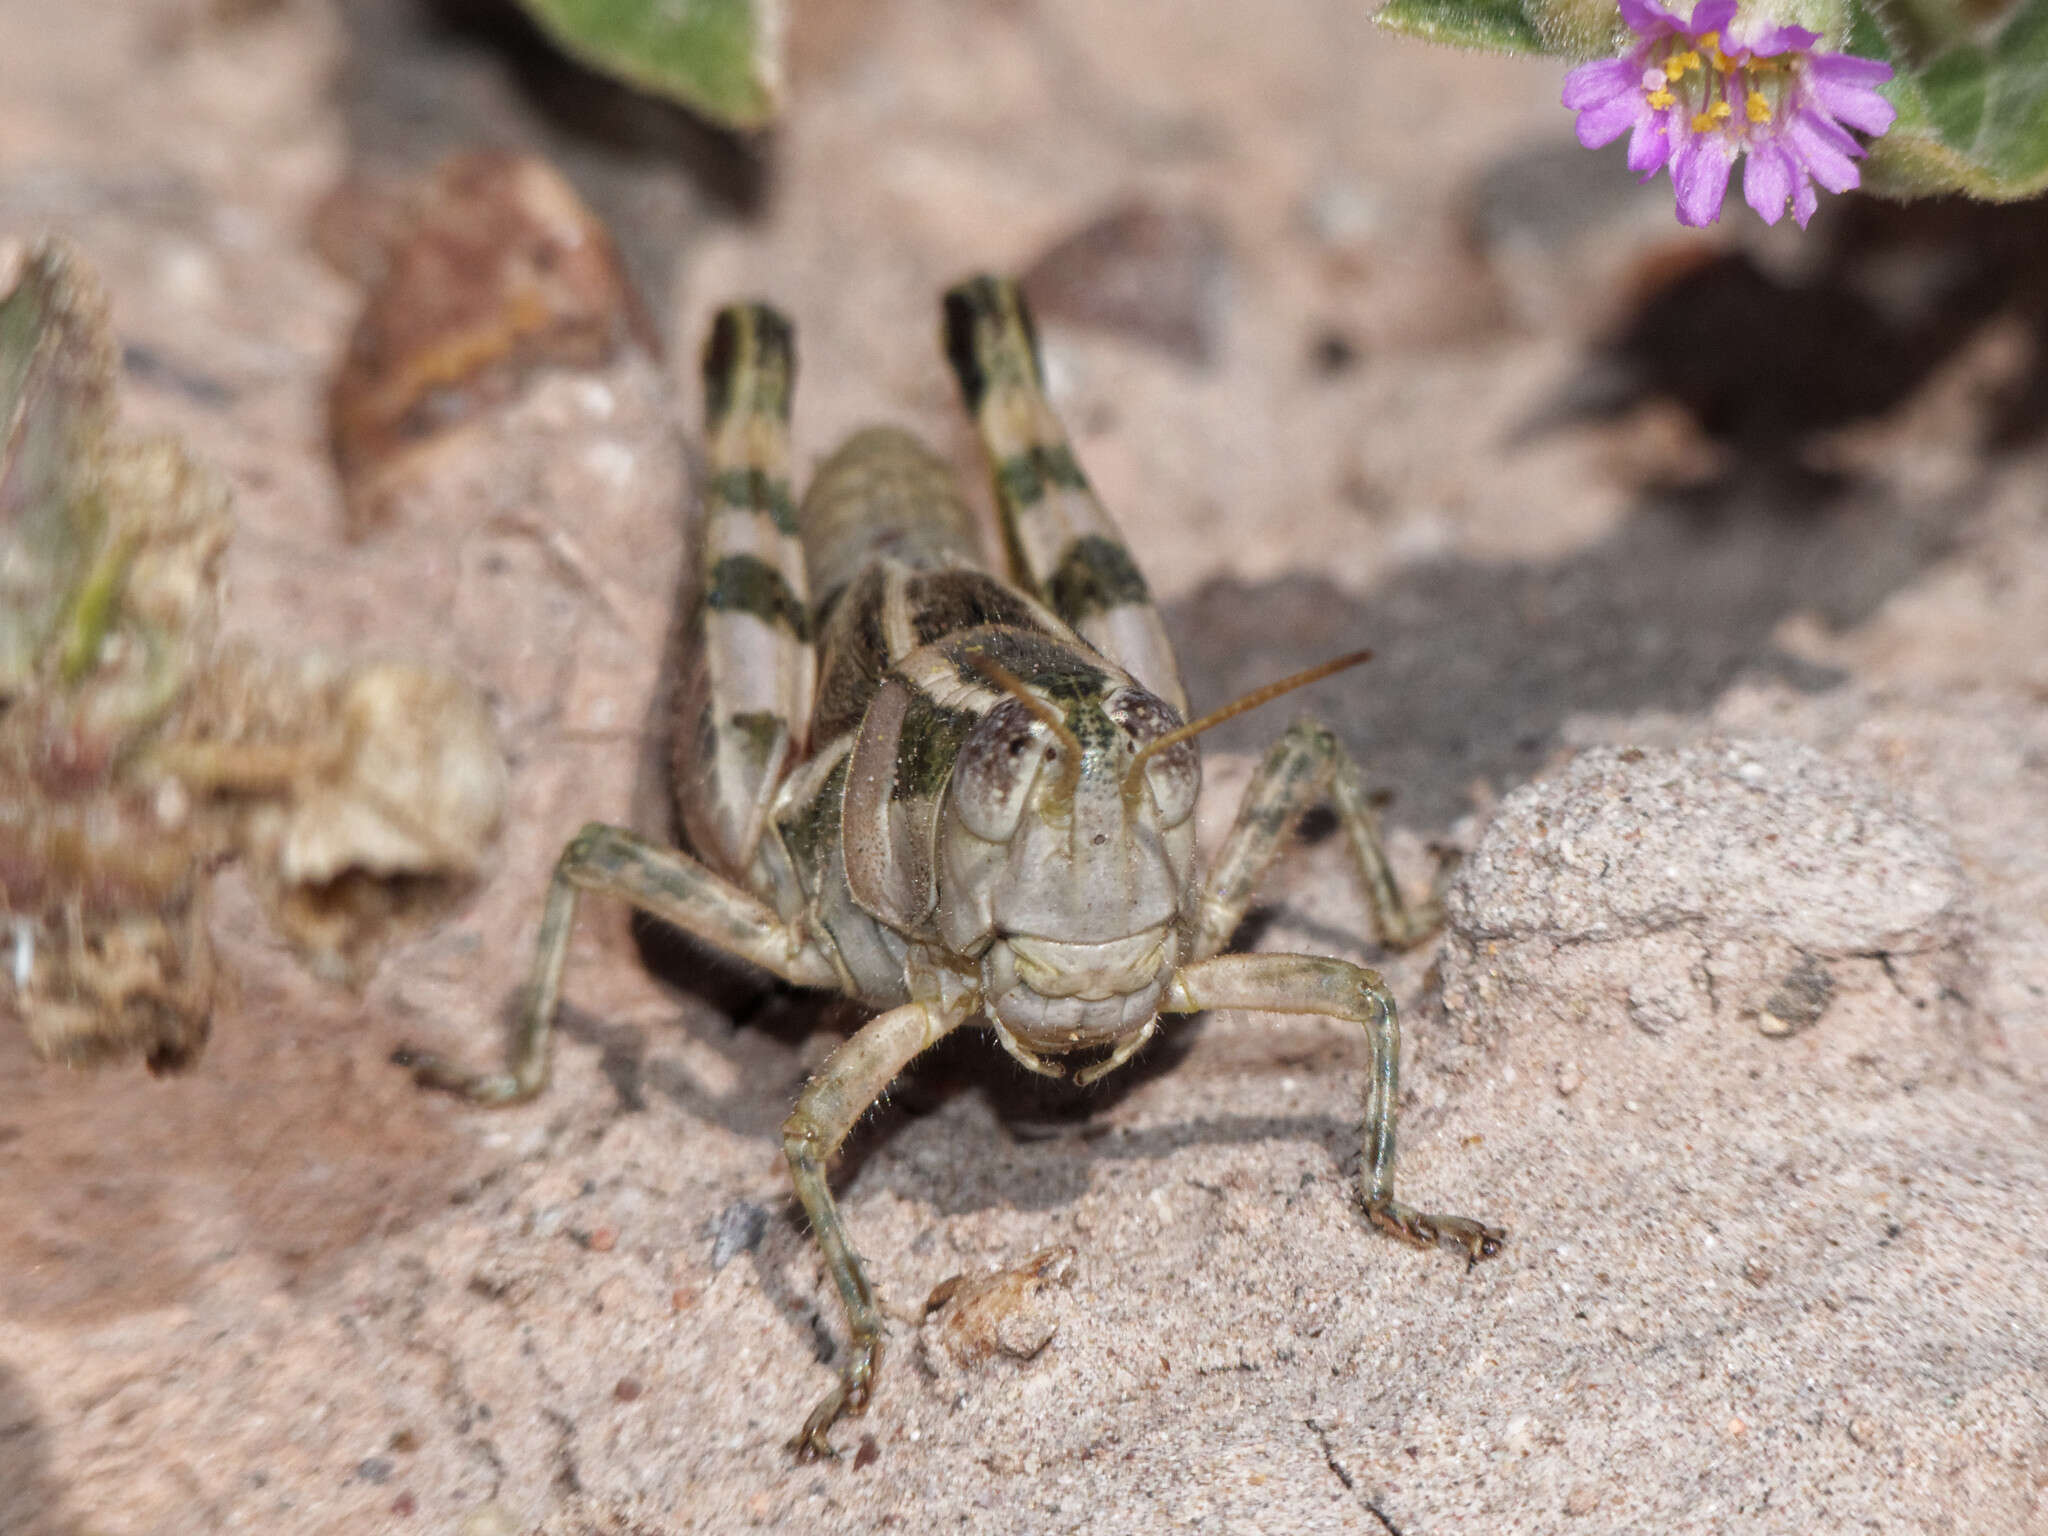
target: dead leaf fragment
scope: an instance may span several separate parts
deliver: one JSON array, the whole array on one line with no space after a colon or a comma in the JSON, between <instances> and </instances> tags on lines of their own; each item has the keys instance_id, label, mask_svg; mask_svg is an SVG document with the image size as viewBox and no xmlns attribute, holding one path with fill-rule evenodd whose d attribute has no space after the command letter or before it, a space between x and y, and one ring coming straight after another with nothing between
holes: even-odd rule
<instances>
[{"instance_id":1,"label":"dead leaf fragment","mask_svg":"<svg viewBox=\"0 0 2048 1536\"><path fill-rule=\"evenodd\" d=\"M505 764L488 711L472 687L442 673L404 663L378 662L345 669L318 657L281 667L241 653L214 680L206 739L166 756L187 781L242 804L241 846L273 919L317 974L355 986L365 980L382 950L407 931L424 925L468 894L502 821L507 785Z\"/></svg>"},{"instance_id":2,"label":"dead leaf fragment","mask_svg":"<svg viewBox=\"0 0 2048 1536\"><path fill-rule=\"evenodd\" d=\"M325 231L321 240L353 269L379 273L330 394L330 433L347 500L347 529L352 538L369 534L395 517L398 497L424 456L493 407L517 397L540 369L600 369L629 344L654 352L653 334L608 232L562 177L543 161L504 150L460 154L446 161L415 190L400 213L380 212L377 221L391 232L380 258Z\"/></svg>"}]
</instances>

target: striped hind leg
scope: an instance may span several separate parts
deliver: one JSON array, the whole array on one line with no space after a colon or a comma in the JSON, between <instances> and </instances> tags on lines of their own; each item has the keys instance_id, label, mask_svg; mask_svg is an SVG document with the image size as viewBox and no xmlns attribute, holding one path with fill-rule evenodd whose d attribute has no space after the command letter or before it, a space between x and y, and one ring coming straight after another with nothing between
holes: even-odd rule
<instances>
[{"instance_id":1,"label":"striped hind leg","mask_svg":"<svg viewBox=\"0 0 2048 1536\"><path fill-rule=\"evenodd\" d=\"M1021 293L1012 280L983 274L950 289L943 300L946 351L991 463L1012 573L1102 653L1184 714L1187 706L1178 668L1147 586L1107 510L1092 492L1046 394L1033 321Z\"/></svg>"},{"instance_id":2,"label":"striped hind leg","mask_svg":"<svg viewBox=\"0 0 2048 1536\"><path fill-rule=\"evenodd\" d=\"M816 678L808 584L790 479L789 414L795 374L794 335L787 319L764 304L734 305L718 312L703 356L708 464L688 661L675 740L675 789L684 828L698 857L730 878L747 883L777 784L805 749Z\"/></svg>"}]
</instances>

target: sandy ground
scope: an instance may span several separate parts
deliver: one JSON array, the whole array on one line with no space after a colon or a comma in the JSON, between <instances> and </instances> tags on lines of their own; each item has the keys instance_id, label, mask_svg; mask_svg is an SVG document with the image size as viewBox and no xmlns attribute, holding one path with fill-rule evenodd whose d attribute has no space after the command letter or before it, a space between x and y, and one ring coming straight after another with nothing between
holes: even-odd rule
<instances>
[{"instance_id":1,"label":"sandy ground","mask_svg":"<svg viewBox=\"0 0 2048 1536\"><path fill-rule=\"evenodd\" d=\"M1442 54L1376 37L1357 6L1143 0L819 0L796 7L794 108L756 153L557 65L479 4L143 1L65 9L0 0L0 235L66 229L111 287L131 425L175 429L236 488L233 631L271 645L414 654L464 669L490 691L514 767L513 822L497 875L461 919L392 958L360 999L305 980L229 881L215 923L242 989L192 1076L62 1075L0 1034L0 1522L10 1536L729 1531L2048 1532L2048 481L2039 217L1830 208L1801 243L1734 213L1725 231L1681 235L1660 192L1573 148L1553 66ZM1309 695L1388 789L1396 855L1420 883L1433 840L1467 850L1442 943L1381 956L1336 839L1309 835L1244 938L1382 963L1406 1011L1403 1191L1510 1228L1507 1251L1476 1270L1375 1236L1353 1199L1362 1046L1333 1022L1222 1015L1188 1025L1092 1095L1039 1089L978 1036L916 1070L857 1139L838 1184L892 1321L881 1391L834 1466L796 1467L782 1444L828 1381L839 1311L789 1199L776 1129L800 1081L854 1020L719 978L599 909L579 933L554 1088L535 1106L491 1115L416 1093L385 1058L404 1039L486 1060L498 1047L554 850L586 817L661 822L646 734L681 556L696 338L719 301L767 294L800 324L799 454L812 461L864 420L904 422L972 465L934 342L937 291L974 267L1022 268L1139 200L1177 231L1134 313L1118 320L1088 259L1047 265L1048 360L1080 453L1154 579L1199 707L1361 643L1379 659ZM670 357L545 380L438 470L398 527L351 546L325 445L324 394L363 296L309 247L316 206L347 171L402 174L476 142L549 154L616 230ZM1064 1246L1013 1314L921 1313L931 1289ZM1201 813L1212 845L1276 713L1216 733Z\"/></svg>"}]
</instances>

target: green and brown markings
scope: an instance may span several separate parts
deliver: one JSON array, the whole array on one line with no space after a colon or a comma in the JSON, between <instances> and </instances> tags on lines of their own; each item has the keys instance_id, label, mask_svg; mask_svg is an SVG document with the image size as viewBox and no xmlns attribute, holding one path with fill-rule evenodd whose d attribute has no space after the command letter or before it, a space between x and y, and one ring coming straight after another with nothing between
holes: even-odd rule
<instances>
[{"instance_id":1,"label":"green and brown markings","mask_svg":"<svg viewBox=\"0 0 2048 1536\"><path fill-rule=\"evenodd\" d=\"M751 554L728 555L716 562L706 581L703 597L704 607L712 614L746 614L787 633L801 643L808 644L811 638L810 608L780 570L764 559Z\"/></svg>"},{"instance_id":2,"label":"green and brown markings","mask_svg":"<svg viewBox=\"0 0 2048 1536\"><path fill-rule=\"evenodd\" d=\"M796 366L793 333L787 319L764 305L739 305L719 312L702 359L709 478L705 487L693 639L679 707L687 718L676 734L678 782L694 787L680 809L693 846L719 873L742 880L753 870L771 799L785 769L805 755L815 667L807 573L789 474L789 421Z\"/></svg>"},{"instance_id":3,"label":"green and brown markings","mask_svg":"<svg viewBox=\"0 0 2048 1536\"><path fill-rule=\"evenodd\" d=\"M986 711L946 706L920 689L914 691L898 737L894 776L889 793L895 801L935 800L951 775L960 747Z\"/></svg>"},{"instance_id":4,"label":"green and brown markings","mask_svg":"<svg viewBox=\"0 0 2048 1536\"><path fill-rule=\"evenodd\" d=\"M993 474L999 496L1007 503L1023 507L1032 507L1056 490L1089 492L1089 483L1070 449L1062 445L1035 445L994 464Z\"/></svg>"},{"instance_id":5,"label":"green and brown markings","mask_svg":"<svg viewBox=\"0 0 2048 1536\"><path fill-rule=\"evenodd\" d=\"M776 530L795 536L799 531L796 509L788 480L773 478L758 468L742 467L718 472L706 488L707 501L713 504L767 512Z\"/></svg>"},{"instance_id":6,"label":"green and brown markings","mask_svg":"<svg viewBox=\"0 0 2048 1536\"><path fill-rule=\"evenodd\" d=\"M1015 581L1034 594L1096 650L1116 657L1140 683L1184 713L1187 701L1172 651L1144 580L1108 514L1092 491L1046 395L1035 327L1014 283L982 276L949 291L945 304L946 349L989 458Z\"/></svg>"},{"instance_id":7,"label":"green and brown markings","mask_svg":"<svg viewBox=\"0 0 2048 1536\"><path fill-rule=\"evenodd\" d=\"M1073 541L1048 583L1048 598L1054 610L1074 624L1122 608L1150 608L1150 590L1127 550L1115 540L1089 534Z\"/></svg>"},{"instance_id":8,"label":"green and brown markings","mask_svg":"<svg viewBox=\"0 0 2048 1536\"><path fill-rule=\"evenodd\" d=\"M786 428L790 418L795 376L794 332L786 318L767 304L742 304L721 309L715 318L702 358L707 436L716 439L729 420L773 420Z\"/></svg>"}]
</instances>

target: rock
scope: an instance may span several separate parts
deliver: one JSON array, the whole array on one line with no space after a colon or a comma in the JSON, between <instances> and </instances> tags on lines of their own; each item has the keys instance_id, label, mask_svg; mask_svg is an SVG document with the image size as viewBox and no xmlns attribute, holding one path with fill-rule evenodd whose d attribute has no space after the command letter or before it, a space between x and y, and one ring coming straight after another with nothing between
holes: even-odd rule
<instances>
[{"instance_id":1,"label":"rock","mask_svg":"<svg viewBox=\"0 0 2048 1536\"><path fill-rule=\"evenodd\" d=\"M1721 739L1682 749L1599 748L1582 754L1559 774L1509 795L1448 896L1443 990L1447 1008L1473 1039L1506 1029L1550 1027L1559 1017L1625 1019L1649 1034L1717 1028L1732 1018L1780 1038L1821 1024L1846 986L1878 980L1902 995L1925 995L1951 1028L1967 1024L1959 986L1968 973L1969 888L1947 835L1903 809L1884 789L1810 748L1783 741Z\"/></svg>"},{"instance_id":2,"label":"rock","mask_svg":"<svg viewBox=\"0 0 2048 1536\"><path fill-rule=\"evenodd\" d=\"M720 1213L714 1225L710 1264L714 1272L721 1270L741 1253L752 1251L758 1247L766 1231L768 1214L761 1205L743 1199L731 1201Z\"/></svg>"},{"instance_id":3,"label":"rock","mask_svg":"<svg viewBox=\"0 0 2048 1536\"><path fill-rule=\"evenodd\" d=\"M1227 251L1217 226L1198 212L1134 201L1118 206L1052 246L1031 265L1020 281L1041 320L1062 321L1128 336L1200 365L1211 361L1220 338Z\"/></svg>"}]
</instances>

